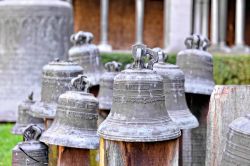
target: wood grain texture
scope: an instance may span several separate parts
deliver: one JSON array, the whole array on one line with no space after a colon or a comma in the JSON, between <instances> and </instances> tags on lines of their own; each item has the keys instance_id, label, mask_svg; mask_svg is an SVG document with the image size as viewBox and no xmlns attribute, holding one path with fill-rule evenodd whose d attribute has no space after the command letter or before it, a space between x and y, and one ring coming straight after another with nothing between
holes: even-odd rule
<instances>
[{"instance_id":1,"label":"wood grain texture","mask_svg":"<svg viewBox=\"0 0 250 166\"><path fill-rule=\"evenodd\" d=\"M48 146L49 148L49 155L48 153L49 160L49 164L47 165L52 166L56 166L57 165L58 153L58 146L56 145L50 145Z\"/></svg>"},{"instance_id":2,"label":"wood grain texture","mask_svg":"<svg viewBox=\"0 0 250 166\"><path fill-rule=\"evenodd\" d=\"M71 166L69 165L76 166L90 166L90 151L87 149L81 149L71 148L59 146L58 151L58 157L57 166Z\"/></svg>"},{"instance_id":3,"label":"wood grain texture","mask_svg":"<svg viewBox=\"0 0 250 166\"><path fill-rule=\"evenodd\" d=\"M76 32L81 30L86 31L92 32L94 36L94 38L93 43L98 44L100 39L100 0L74 0L72 1L74 16L74 31Z\"/></svg>"},{"instance_id":4,"label":"wood grain texture","mask_svg":"<svg viewBox=\"0 0 250 166\"><path fill-rule=\"evenodd\" d=\"M207 120L208 125L207 128L207 147L206 166L219 166L221 162L223 149L224 149L226 141L226 134L228 131L228 125L234 120L239 117L244 116L249 113L250 103L250 85L232 85L230 86L216 86L212 94L209 108L210 107Z\"/></svg>"},{"instance_id":5,"label":"wood grain texture","mask_svg":"<svg viewBox=\"0 0 250 166\"><path fill-rule=\"evenodd\" d=\"M179 141L178 139L174 139L174 140L158 142L142 143L133 143L113 141L105 140L105 142L103 141L100 148L102 153L100 153L100 157L102 162L104 162L99 165L102 166L177 166L178 164L178 157Z\"/></svg>"},{"instance_id":6,"label":"wood grain texture","mask_svg":"<svg viewBox=\"0 0 250 166\"><path fill-rule=\"evenodd\" d=\"M184 166L204 166L205 164L206 150L206 138L207 120L207 115L209 108L209 104L210 96L206 95L195 94L187 93L186 96L187 103L190 110L193 114L198 119L199 123L199 127L194 129L188 130L183 130L183 136L182 134L183 139L182 144L183 147L182 152L182 159L183 157L182 164Z\"/></svg>"}]
</instances>

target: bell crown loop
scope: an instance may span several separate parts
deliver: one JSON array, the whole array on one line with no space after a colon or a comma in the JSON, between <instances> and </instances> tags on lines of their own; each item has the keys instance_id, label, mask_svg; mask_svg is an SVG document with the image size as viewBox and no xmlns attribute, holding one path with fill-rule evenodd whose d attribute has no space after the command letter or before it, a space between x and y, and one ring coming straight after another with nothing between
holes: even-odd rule
<instances>
[{"instance_id":1,"label":"bell crown loop","mask_svg":"<svg viewBox=\"0 0 250 166\"><path fill-rule=\"evenodd\" d=\"M159 56L158 58L158 53L149 48L147 48L147 46L143 44L136 44L132 46L132 55L134 59L134 62L131 68L132 69L148 69L152 70L153 68L153 64L157 62L158 62ZM145 61L146 60L144 60L147 56L149 60L149 61L146 66Z\"/></svg>"},{"instance_id":2,"label":"bell crown loop","mask_svg":"<svg viewBox=\"0 0 250 166\"><path fill-rule=\"evenodd\" d=\"M118 62L114 61L110 62L107 62L104 67L105 67L105 69L109 72L117 72L121 71L121 68L122 64Z\"/></svg>"},{"instance_id":3,"label":"bell crown loop","mask_svg":"<svg viewBox=\"0 0 250 166\"><path fill-rule=\"evenodd\" d=\"M88 90L90 86L90 82L87 77L88 76L82 75L78 75L78 77L72 79L71 82L71 86L75 89L73 90L80 91L88 92Z\"/></svg>"},{"instance_id":4,"label":"bell crown loop","mask_svg":"<svg viewBox=\"0 0 250 166\"><path fill-rule=\"evenodd\" d=\"M168 59L168 55L164 53L162 49L158 47L157 47L153 49L156 53L157 51L158 57L158 63L166 63L164 62Z\"/></svg>"},{"instance_id":5,"label":"bell crown loop","mask_svg":"<svg viewBox=\"0 0 250 166\"><path fill-rule=\"evenodd\" d=\"M37 140L39 139L42 133L42 129L36 125L32 124L30 125L25 129L23 133L24 139L24 141Z\"/></svg>"},{"instance_id":6,"label":"bell crown loop","mask_svg":"<svg viewBox=\"0 0 250 166\"><path fill-rule=\"evenodd\" d=\"M86 32L80 31L76 33L71 35L70 40L75 46L80 45L86 44L88 41L89 40L87 34L86 36Z\"/></svg>"},{"instance_id":7,"label":"bell crown loop","mask_svg":"<svg viewBox=\"0 0 250 166\"><path fill-rule=\"evenodd\" d=\"M193 35L186 38L185 41L185 45L187 48L188 49L194 49L206 51L207 49L210 45L210 44L209 40L205 37L201 35L195 34L193 34Z\"/></svg>"}]
</instances>

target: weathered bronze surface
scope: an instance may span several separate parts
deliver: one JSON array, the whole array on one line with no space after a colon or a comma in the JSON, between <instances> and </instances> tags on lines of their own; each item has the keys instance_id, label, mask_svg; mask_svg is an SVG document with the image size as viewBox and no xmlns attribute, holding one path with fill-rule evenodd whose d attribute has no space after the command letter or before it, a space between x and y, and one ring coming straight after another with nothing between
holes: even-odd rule
<instances>
[{"instance_id":1,"label":"weathered bronze surface","mask_svg":"<svg viewBox=\"0 0 250 166\"><path fill-rule=\"evenodd\" d=\"M213 75L213 64L212 55L206 51L208 46L209 46L209 42L208 39L199 35L193 35L185 39L185 44L187 48L187 49L182 51L178 53L176 63L181 69L184 72L185 76L185 92L198 94L211 95L212 92L215 84L214 82Z\"/></svg>"},{"instance_id":2,"label":"weathered bronze surface","mask_svg":"<svg viewBox=\"0 0 250 166\"><path fill-rule=\"evenodd\" d=\"M226 146L223 154L221 166L249 166L250 164L250 114L246 115L248 116L242 117L241 117L233 121L229 126L229 130L227 136Z\"/></svg>"},{"instance_id":3,"label":"weathered bronze surface","mask_svg":"<svg viewBox=\"0 0 250 166\"><path fill-rule=\"evenodd\" d=\"M15 125L12 129L12 133L15 134L19 135L23 135L24 130L31 124L35 124L41 128L42 129L44 129L44 120L41 118L37 118L33 117L30 115L28 113L30 109L30 106L34 104L36 102L34 101L33 100L33 93L31 93L31 95L26 100L19 104L18 109L18 117Z\"/></svg>"},{"instance_id":4,"label":"weathered bronze surface","mask_svg":"<svg viewBox=\"0 0 250 166\"><path fill-rule=\"evenodd\" d=\"M70 44L69 40L73 30L72 6L67 2L59 0L2 0L0 2L0 72L1 70L0 77L0 121L15 121L16 119L18 103L24 99L28 94L29 92L33 91L35 95L40 95L41 68L47 63L57 57L61 58L66 57Z\"/></svg>"},{"instance_id":5,"label":"weathered bronze surface","mask_svg":"<svg viewBox=\"0 0 250 166\"><path fill-rule=\"evenodd\" d=\"M155 48L154 50L158 52L159 58L159 59L158 63L154 63L153 70L163 77L164 88L165 102L166 108L168 112L171 119L182 129L190 129L195 128L199 126L198 120L196 118L190 111L187 105L185 97L184 83L185 77L184 79L184 74L180 69L178 66L166 63L165 64L165 59L167 58L163 52L160 48Z\"/></svg>"},{"instance_id":6,"label":"weathered bronze surface","mask_svg":"<svg viewBox=\"0 0 250 166\"><path fill-rule=\"evenodd\" d=\"M133 46L132 54L134 58L134 62L131 69L126 69L116 76L114 80L113 101L111 111L109 115L103 123L98 127L98 134L105 139L129 142L150 142L168 140L176 138L180 136L180 130L172 120L170 119L165 106L165 100L163 92L163 81L162 77L152 70L154 63L158 61L158 54L141 43ZM151 60L145 65L144 60L147 55L149 55Z\"/></svg>"},{"instance_id":7,"label":"weathered bronze surface","mask_svg":"<svg viewBox=\"0 0 250 166\"><path fill-rule=\"evenodd\" d=\"M93 39L93 34L89 32L87 32L79 31L71 36L71 42L73 43L73 47L69 50L69 60L73 60L72 61L77 63L81 66L82 66L85 72L85 74L88 78L90 80L91 86L94 86L99 84L100 78L103 72L104 71L100 61L100 54L98 49L95 45L91 43Z\"/></svg>"},{"instance_id":8,"label":"weathered bronze surface","mask_svg":"<svg viewBox=\"0 0 250 166\"><path fill-rule=\"evenodd\" d=\"M110 110L112 105L113 87L114 79L117 74L119 74L119 73L121 69L121 63L120 63L113 61L105 64L105 68L107 72L106 72L101 76L100 83L100 91L98 96L99 104L99 109Z\"/></svg>"},{"instance_id":9,"label":"weathered bronze surface","mask_svg":"<svg viewBox=\"0 0 250 166\"><path fill-rule=\"evenodd\" d=\"M32 126L27 127L24 132L24 138L25 138L24 142L21 142L19 143L13 148L12 153L12 166L25 166L29 165L36 166L41 166L48 165L48 147L43 143L38 141L42 131L42 129L35 125L30 125Z\"/></svg>"},{"instance_id":10,"label":"weathered bronze surface","mask_svg":"<svg viewBox=\"0 0 250 166\"><path fill-rule=\"evenodd\" d=\"M85 76L81 75L71 80L73 87L77 90L68 91L60 96L59 99L55 118L52 124L47 131L43 133L40 139L43 142L54 145L58 145L68 147L90 149L97 149L99 145L99 138L97 134L97 118L98 100L91 94L87 92L89 84L89 82Z\"/></svg>"},{"instance_id":11,"label":"weathered bronze surface","mask_svg":"<svg viewBox=\"0 0 250 166\"><path fill-rule=\"evenodd\" d=\"M75 63L70 61L61 61L57 59L56 60L51 62L43 67L42 85L41 100L40 102L36 102L36 103L32 105L29 113L34 117L47 118L53 119L56 113L56 108L59 96L70 89L70 83L71 79L83 73L83 71L82 67Z\"/></svg>"}]
</instances>

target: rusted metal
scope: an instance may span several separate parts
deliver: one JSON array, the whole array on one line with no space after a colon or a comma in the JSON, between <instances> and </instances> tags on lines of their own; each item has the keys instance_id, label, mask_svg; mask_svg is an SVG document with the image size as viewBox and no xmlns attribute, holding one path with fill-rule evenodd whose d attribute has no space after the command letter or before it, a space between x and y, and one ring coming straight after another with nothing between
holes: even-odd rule
<instances>
[{"instance_id":1,"label":"rusted metal","mask_svg":"<svg viewBox=\"0 0 250 166\"><path fill-rule=\"evenodd\" d=\"M39 97L40 91L40 83L41 77L40 73L42 66L57 57L62 58L67 58L67 52L70 46L69 38L73 31L73 26L72 7L69 3L58 0L5 0L1 0L0 7L0 37L1 35L0 44L0 81L0 121L15 121L16 119L18 103L21 101L32 91Z\"/></svg>"},{"instance_id":2,"label":"rusted metal","mask_svg":"<svg viewBox=\"0 0 250 166\"><path fill-rule=\"evenodd\" d=\"M214 82L213 75L213 62L212 55L206 51L209 45L209 43L208 39L199 35L193 35L185 39L185 44L187 48L187 49L182 51L178 53L176 63L184 73L185 75L185 92L190 93L198 94L211 95L212 92L215 84Z\"/></svg>"},{"instance_id":3,"label":"rusted metal","mask_svg":"<svg viewBox=\"0 0 250 166\"><path fill-rule=\"evenodd\" d=\"M34 124L38 126L42 129L44 130L44 120L41 118L36 118L28 114L29 110L30 110L30 106L34 104L36 102L34 101L33 100L33 91L26 100L19 104L18 109L18 116L16 123L12 129L12 133L15 134L19 135L23 135L24 130L29 126L29 125Z\"/></svg>"},{"instance_id":4,"label":"rusted metal","mask_svg":"<svg viewBox=\"0 0 250 166\"><path fill-rule=\"evenodd\" d=\"M130 142L151 142L169 140L177 138L180 136L180 130L170 118L165 107L165 100L163 92L163 78L151 69L153 69L153 64L158 61L158 54L141 43L133 46L132 54L134 58L134 62L131 69L127 69L123 71L115 77L114 81L113 98L113 102L110 114L102 124L98 127L98 134L105 139L112 140ZM150 56L150 60L146 65L144 61L146 56Z\"/></svg>"},{"instance_id":5,"label":"rusted metal","mask_svg":"<svg viewBox=\"0 0 250 166\"><path fill-rule=\"evenodd\" d=\"M223 154L222 159L221 165L224 166L247 165L245 166L250 165L250 114L249 114L244 117L241 117L233 121L229 126L229 130L227 136L226 146Z\"/></svg>"},{"instance_id":6,"label":"rusted metal","mask_svg":"<svg viewBox=\"0 0 250 166\"><path fill-rule=\"evenodd\" d=\"M38 140L41 134L42 130L42 129L35 125L31 125L27 127L24 132L24 138L25 138L24 142L21 142L19 143L13 148L12 153L12 165L15 166L21 166L28 165L37 166L41 166L48 165L48 150L47 146L43 143L39 142Z\"/></svg>"},{"instance_id":7,"label":"rusted metal","mask_svg":"<svg viewBox=\"0 0 250 166\"><path fill-rule=\"evenodd\" d=\"M84 69L85 73L85 74L88 78L90 80L91 86L94 86L99 85L100 78L104 71L100 61L100 54L98 49L95 45L91 43L93 39L93 34L89 32L87 32L79 31L71 36L71 42L73 43L73 47L69 50L69 60L71 60L74 62L78 63Z\"/></svg>"},{"instance_id":8,"label":"rusted metal","mask_svg":"<svg viewBox=\"0 0 250 166\"><path fill-rule=\"evenodd\" d=\"M41 101L38 101L33 104L29 112L32 116L42 118L53 119L56 113L56 109L59 96L70 89L70 83L71 79L78 76L78 75L83 73L83 71L82 67L73 62L69 61L62 61L58 59L56 59L43 67L42 84Z\"/></svg>"},{"instance_id":9,"label":"rusted metal","mask_svg":"<svg viewBox=\"0 0 250 166\"><path fill-rule=\"evenodd\" d=\"M99 138L96 132L97 130L97 118L98 100L91 94L87 92L89 86L89 82L85 76L81 75L71 80L72 86L76 89L74 90L68 91L59 97L57 109L55 118L51 126L42 135L40 139L43 142L54 145L58 145L66 147L78 148L85 149L97 149L99 145Z\"/></svg>"},{"instance_id":10,"label":"rusted metal","mask_svg":"<svg viewBox=\"0 0 250 166\"><path fill-rule=\"evenodd\" d=\"M158 52L159 58L159 59L158 63L154 63L153 70L163 77L164 88L165 102L166 108L170 117L180 128L181 129L190 129L198 127L199 125L198 121L194 115L192 114L187 106L185 95L184 84L184 74L180 69L178 66L172 64L166 63L165 62L165 61L167 57L164 53L160 48L155 48L154 50Z\"/></svg>"}]
</instances>

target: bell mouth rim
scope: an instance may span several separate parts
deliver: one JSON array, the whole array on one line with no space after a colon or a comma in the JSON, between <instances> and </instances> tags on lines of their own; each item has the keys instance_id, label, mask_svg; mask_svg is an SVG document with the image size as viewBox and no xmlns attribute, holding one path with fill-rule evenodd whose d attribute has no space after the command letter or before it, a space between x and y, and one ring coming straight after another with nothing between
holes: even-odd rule
<instances>
[{"instance_id":1,"label":"bell mouth rim","mask_svg":"<svg viewBox=\"0 0 250 166\"><path fill-rule=\"evenodd\" d=\"M49 103L41 101L37 101L39 102L35 102L32 106L31 104L30 109L28 112L28 114L37 118L45 118L54 119L55 115L56 115L57 103Z\"/></svg>"},{"instance_id":2,"label":"bell mouth rim","mask_svg":"<svg viewBox=\"0 0 250 166\"><path fill-rule=\"evenodd\" d=\"M181 71L180 67L176 65L168 63L160 62L156 63L155 63L153 67L154 72L156 69L173 69L180 70Z\"/></svg>"},{"instance_id":3,"label":"bell mouth rim","mask_svg":"<svg viewBox=\"0 0 250 166\"><path fill-rule=\"evenodd\" d=\"M185 88L185 93L201 94L202 95L211 95L214 89L215 85L213 82L210 82L206 84L200 83L198 82L197 81L195 85L190 82L192 81L185 80L184 86ZM204 85L208 86L204 88Z\"/></svg>"},{"instance_id":4,"label":"bell mouth rim","mask_svg":"<svg viewBox=\"0 0 250 166\"><path fill-rule=\"evenodd\" d=\"M180 137L181 133L180 128L169 118L161 118L165 120L163 120L159 119L153 122L151 120L149 123L137 122L131 122L129 123L125 121L121 122L121 120L115 119L111 119L111 113L104 122L100 124L99 128L98 126L97 134L105 139L117 141L132 142L148 142L165 141L175 139L179 137ZM114 131L114 126L117 126L116 131Z\"/></svg>"},{"instance_id":5,"label":"bell mouth rim","mask_svg":"<svg viewBox=\"0 0 250 166\"><path fill-rule=\"evenodd\" d=\"M59 134L57 133L56 137L50 134L52 133L50 131L48 135L46 132L48 131L45 131L42 135L39 140L44 143L49 144L68 147L74 148L87 149L98 149L99 147L99 137L96 133L96 135L87 135L85 132L84 136L83 134L84 138L77 138L77 142L75 139L74 135ZM71 144L75 141L75 143ZM74 138L72 138L73 136Z\"/></svg>"},{"instance_id":6,"label":"bell mouth rim","mask_svg":"<svg viewBox=\"0 0 250 166\"><path fill-rule=\"evenodd\" d=\"M110 135L104 134L102 131L101 133L98 129L97 133L99 136L107 140L117 141L130 142L152 142L167 141L175 139L177 139L181 136L181 132L179 131L174 133L174 136L159 136L156 138L150 138L146 136L144 137L136 137L124 138L124 136Z\"/></svg>"}]
</instances>

